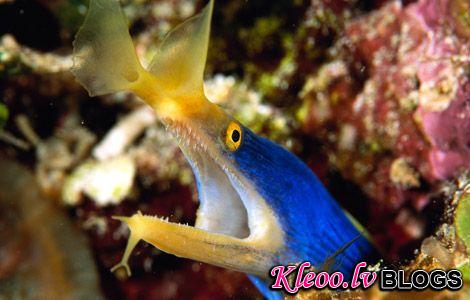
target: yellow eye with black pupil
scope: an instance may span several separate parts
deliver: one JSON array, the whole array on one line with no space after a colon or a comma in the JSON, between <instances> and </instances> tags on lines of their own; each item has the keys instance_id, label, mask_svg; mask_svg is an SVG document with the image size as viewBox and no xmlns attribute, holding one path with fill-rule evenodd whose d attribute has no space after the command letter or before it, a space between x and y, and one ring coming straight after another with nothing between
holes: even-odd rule
<instances>
[{"instance_id":1,"label":"yellow eye with black pupil","mask_svg":"<svg viewBox=\"0 0 470 300\"><path fill-rule=\"evenodd\" d=\"M225 138L225 143L229 150L232 151L236 151L239 147L241 143L242 139L242 130L240 126L240 125L235 122L231 122L227 128Z\"/></svg>"},{"instance_id":2,"label":"yellow eye with black pupil","mask_svg":"<svg viewBox=\"0 0 470 300\"><path fill-rule=\"evenodd\" d=\"M234 130L233 132L232 130L232 141L236 143L237 142L240 140L240 132L238 130Z\"/></svg>"}]
</instances>

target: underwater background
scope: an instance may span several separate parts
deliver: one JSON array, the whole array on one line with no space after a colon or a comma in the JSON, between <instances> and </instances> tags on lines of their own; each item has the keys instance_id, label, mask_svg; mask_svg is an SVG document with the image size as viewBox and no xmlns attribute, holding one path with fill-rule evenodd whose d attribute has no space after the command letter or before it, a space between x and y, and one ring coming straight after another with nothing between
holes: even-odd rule
<instances>
[{"instance_id":1,"label":"underwater background","mask_svg":"<svg viewBox=\"0 0 470 300\"><path fill-rule=\"evenodd\" d=\"M366 227L387 261L406 270L460 268L468 285L470 280L469 245L470 239L470 3L466 0L375 1L371 0L217 0L215 4L204 89L209 99L222 106L253 131L277 142L296 154L316 173L334 197ZM129 261L133 274L129 279L124 272L112 273L108 270L120 260L129 234L127 228L110 217L114 215L130 215L139 210L148 215L169 216L169 221L193 224L198 205L192 173L176 143L157 120L151 109L128 92L91 99L70 73L73 38L85 16L88 4L86 0L0 0L0 299L262 299L260 295L244 274L168 255L141 241ZM138 55L144 64L148 64L166 32L201 9L206 2L189 0L120 0L127 17ZM385 299L470 299L469 287L458 292L382 293L375 288L342 295L313 291L295 295L300 299L330 298Z\"/></svg>"}]
</instances>

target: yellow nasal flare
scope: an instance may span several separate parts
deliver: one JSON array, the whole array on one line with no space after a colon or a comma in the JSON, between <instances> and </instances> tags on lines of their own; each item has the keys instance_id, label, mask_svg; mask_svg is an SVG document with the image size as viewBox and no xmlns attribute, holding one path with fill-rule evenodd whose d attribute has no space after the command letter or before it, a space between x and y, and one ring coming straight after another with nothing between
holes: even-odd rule
<instances>
[{"instance_id":1,"label":"yellow nasal flare","mask_svg":"<svg viewBox=\"0 0 470 300\"><path fill-rule=\"evenodd\" d=\"M113 0L91 0L88 12L83 25L80 29L74 42L74 64L72 71L78 82L84 86L92 96L101 95L124 90L136 92L142 99L154 106L159 101L193 101L197 98L204 99L203 84L203 77L209 43L210 25L213 7L213 0L208 3L201 13L187 20L168 33L160 45L148 69L142 67L137 57L131 37L128 30L128 23L119 5L119 1ZM168 102L163 105L169 107Z\"/></svg>"}]
</instances>

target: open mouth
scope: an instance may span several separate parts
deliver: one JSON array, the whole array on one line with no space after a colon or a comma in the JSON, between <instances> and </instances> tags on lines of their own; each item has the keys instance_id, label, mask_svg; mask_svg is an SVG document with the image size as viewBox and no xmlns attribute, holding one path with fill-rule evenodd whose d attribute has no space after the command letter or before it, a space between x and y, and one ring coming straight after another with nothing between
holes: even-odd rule
<instances>
[{"instance_id":1,"label":"open mouth","mask_svg":"<svg viewBox=\"0 0 470 300\"><path fill-rule=\"evenodd\" d=\"M209 232L221 234L241 239L248 238L250 235L249 215L247 205L251 206L248 198L247 191L243 186L234 172L232 167L228 166L224 159L221 158L216 149L209 147L204 135L180 123L175 124L173 121L169 128L178 140L181 149L192 167L196 180L198 197L200 204L197 213L197 217L195 227Z\"/></svg>"},{"instance_id":2,"label":"open mouth","mask_svg":"<svg viewBox=\"0 0 470 300\"><path fill-rule=\"evenodd\" d=\"M130 217L114 217L119 220L127 223L131 232L122 261L111 270L124 267L130 275L130 271L127 261L132 251L139 240L144 240L165 252L180 256L259 276L265 277L284 244L284 234L274 214L265 201L242 174L237 173L236 168L217 146L217 141L211 140L210 135L196 127L165 119L165 123L178 141L179 145L192 167L196 178L200 202L195 227L171 222L162 218L147 216L137 213Z\"/></svg>"},{"instance_id":3,"label":"open mouth","mask_svg":"<svg viewBox=\"0 0 470 300\"><path fill-rule=\"evenodd\" d=\"M196 161L194 171L197 179L197 183L200 205L197 213L197 217L195 227L214 233L218 233L240 238L244 238L248 237L250 232L249 227L247 210L242 201L240 194L233 186L226 172L230 172L226 169L224 173L224 171L208 153L199 153L194 155Z\"/></svg>"}]
</instances>

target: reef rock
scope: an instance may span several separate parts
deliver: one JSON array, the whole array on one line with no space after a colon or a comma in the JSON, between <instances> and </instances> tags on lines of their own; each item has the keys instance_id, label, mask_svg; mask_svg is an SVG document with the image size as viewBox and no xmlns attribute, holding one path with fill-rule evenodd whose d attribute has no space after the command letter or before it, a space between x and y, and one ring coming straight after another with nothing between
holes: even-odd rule
<instances>
[{"instance_id":1,"label":"reef rock","mask_svg":"<svg viewBox=\"0 0 470 300\"><path fill-rule=\"evenodd\" d=\"M413 240L423 236L421 215L430 203L430 199L442 180L453 178L470 167L470 100L468 26L463 16L468 8L462 1L442 0L421 0L405 6L399 2L391 2L368 14L345 22L345 35L332 47L341 53L334 63L325 64L306 83L300 95L304 102L303 126L305 131L324 143L330 162L339 169L342 175L358 184L371 200L371 223L384 224L388 229L382 238L395 240L396 250ZM406 206L411 207L405 214L402 209ZM321 86L314 82L327 82Z\"/></svg>"}]
</instances>

